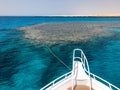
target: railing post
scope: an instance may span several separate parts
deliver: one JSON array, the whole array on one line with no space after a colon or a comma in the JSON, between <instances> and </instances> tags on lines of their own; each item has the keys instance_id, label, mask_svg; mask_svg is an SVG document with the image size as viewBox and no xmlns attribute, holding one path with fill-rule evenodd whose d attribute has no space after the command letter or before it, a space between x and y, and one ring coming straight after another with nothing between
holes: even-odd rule
<instances>
[{"instance_id":1,"label":"railing post","mask_svg":"<svg viewBox=\"0 0 120 90\"><path fill-rule=\"evenodd\" d=\"M93 74L93 78L96 80L95 76Z\"/></svg>"},{"instance_id":2,"label":"railing post","mask_svg":"<svg viewBox=\"0 0 120 90\"><path fill-rule=\"evenodd\" d=\"M52 84L52 88L54 85L54 81Z\"/></svg>"},{"instance_id":3,"label":"railing post","mask_svg":"<svg viewBox=\"0 0 120 90\"><path fill-rule=\"evenodd\" d=\"M109 82L109 86L110 90L112 90L111 84Z\"/></svg>"}]
</instances>

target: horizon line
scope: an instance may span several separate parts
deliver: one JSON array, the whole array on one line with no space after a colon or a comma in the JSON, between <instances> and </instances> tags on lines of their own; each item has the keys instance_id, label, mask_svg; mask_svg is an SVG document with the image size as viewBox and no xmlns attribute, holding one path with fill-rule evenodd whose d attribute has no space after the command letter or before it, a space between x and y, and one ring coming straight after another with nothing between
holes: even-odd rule
<instances>
[{"instance_id":1,"label":"horizon line","mask_svg":"<svg viewBox=\"0 0 120 90\"><path fill-rule=\"evenodd\" d=\"M7 17L12 16L29 16L38 17L36 16L40 17L38 16L45 17L120 17L120 15L0 15L0 17L9 16Z\"/></svg>"}]
</instances>

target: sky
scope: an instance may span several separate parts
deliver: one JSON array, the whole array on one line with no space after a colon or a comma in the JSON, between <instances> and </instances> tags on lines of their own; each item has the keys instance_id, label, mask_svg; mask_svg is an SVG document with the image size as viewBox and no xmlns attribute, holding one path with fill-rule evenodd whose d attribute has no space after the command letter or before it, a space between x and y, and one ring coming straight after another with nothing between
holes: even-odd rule
<instances>
[{"instance_id":1,"label":"sky","mask_svg":"<svg viewBox=\"0 0 120 90\"><path fill-rule=\"evenodd\" d=\"M43 16L60 15L73 15L71 16L78 15L102 15L111 14L109 15L116 14L120 14L120 0L0 0L0 16Z\"/></svg>"}]
</instances>

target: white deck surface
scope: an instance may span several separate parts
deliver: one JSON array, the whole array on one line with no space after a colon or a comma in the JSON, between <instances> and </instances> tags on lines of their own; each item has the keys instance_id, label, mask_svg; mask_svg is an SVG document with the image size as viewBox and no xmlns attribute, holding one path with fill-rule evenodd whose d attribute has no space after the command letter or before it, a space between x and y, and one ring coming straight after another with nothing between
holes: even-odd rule
<instances>
[{"instance_id":1,"label":"white deck surface","mask_svg":"<svg viewBox=\"0 0 120 90\"><path fill-rule=\"evenodd\" d=\"M81 90L81 89L78 89L82 87L82 88L82 90L87 90L91 90L91 89L88 89L88 88L92 87L90 88L92 88L92 90L116 90L120 90L119 88L115 86L103 79L91 73L90 72L89 65L87 59L85 55L81 49L74 49L73 54L73 66L72 71L69 72L59 77L48 84L39 90L68 90L69 87L69 90L73 89L74 86L77 86L77 90ZM80 53L78 57L76 54L76 53L77 51L81 53L81 55ZM85 86L84 88L86 87L87 85L87 88L87 89L86 89L83 89L83 86ZM77 58L77 62L76 60Z\"/></svg>"},{"instance_id":2,"label":"white deck surface","mask_svg":"<svg viewBox=\"0 0 120 90\"><path fill-rule=\"evenodd\" d=\"M78 69L75 70L74 80L72 76L73 75L71 75L65 79L60 81L61 82L56 83L55 85L48 88L47 90L69 90L67 89L73 85L73 82L71 81L74 81L74 84L77 85L85 85L89 86L90 84L89 76L86 74L82 66L81 62L76 62L75 62L77 66L78 64ZM110 90L110 88L98 81L92 78L92 88L95 90ZM76 80L75 78L76 76Z\"/></svg>"}]
</instances>

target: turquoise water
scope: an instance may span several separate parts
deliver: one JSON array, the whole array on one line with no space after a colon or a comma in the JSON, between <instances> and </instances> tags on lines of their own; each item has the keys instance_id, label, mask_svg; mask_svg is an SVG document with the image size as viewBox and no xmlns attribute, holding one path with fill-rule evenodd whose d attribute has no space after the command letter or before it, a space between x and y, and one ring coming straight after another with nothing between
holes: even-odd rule
<instances>
[{"instance_id":1,"label":"turquoise water","mask_svg":"<svg viewBox=\"0 0 120 90\"><path fill-rule=\"evenodd\" d=\"M0 90L38 90L43 86L59 76L69 71L67 68L58 61L56 59L54 56L52 56L48 49L44 46L39 44L33 44L28 41L28 40L23 38L23 36L24 32L20 31L17 31L12 28L23 26L40 23L51 22L71 22L69 21L76 22L120 22L120 17L113 18L109 18L83 17L63 17L65 18L59 17L0 17ZM115 36L109 38L95 39L92 40L88 42L83 42L76 44L60 45L56 44L56 45L50 47L57 56L61 59L70 67L71 67L72 56L72 52L74 48L82 48L86 55L89 61L91 72L105 79L119 87L120 87L120 35L120 28L106 28L106 30L113 30L119 33Z\"/></svg>"}]
</instances>

